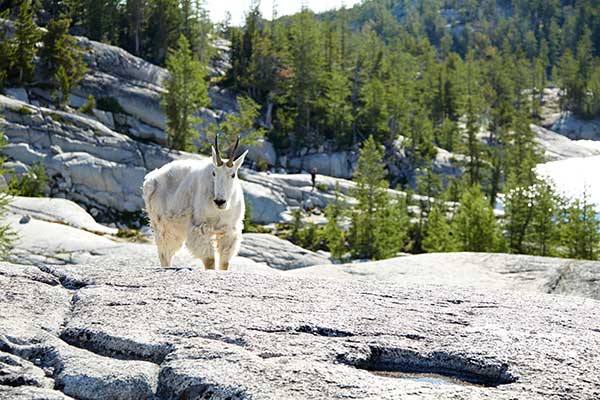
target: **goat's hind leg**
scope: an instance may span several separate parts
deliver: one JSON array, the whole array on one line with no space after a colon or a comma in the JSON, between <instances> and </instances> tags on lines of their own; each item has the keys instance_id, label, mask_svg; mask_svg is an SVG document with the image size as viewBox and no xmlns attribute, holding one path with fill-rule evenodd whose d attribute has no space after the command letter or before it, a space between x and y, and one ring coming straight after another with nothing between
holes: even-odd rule
<instances>
[{"instance_id":1,"label":"goat's hind leg","mask_svg":"<svg viewBox=\"0 0 600 400\"><path fill-rule=\"evenodd\" d=\"M161 266L166 267L170 267L174 256L182 246L185 239L185 235L176 229L169 229L163 226L157 224L153 224L155 228L155 240L157 247Z\"/></svg>"},{"instance_id":2,"label":"goat's hind leg","mask_svg":"<svg viewBox=\"0 0 600 400\"><path fill-rule=\"evenodd\" d=\"M201 225L192 228L189 233L186 242L186 247L193 256L201 259L206 269L215 270L215 264L214 235L208 233L205 226Z\"/></svg>"}]
</instances>

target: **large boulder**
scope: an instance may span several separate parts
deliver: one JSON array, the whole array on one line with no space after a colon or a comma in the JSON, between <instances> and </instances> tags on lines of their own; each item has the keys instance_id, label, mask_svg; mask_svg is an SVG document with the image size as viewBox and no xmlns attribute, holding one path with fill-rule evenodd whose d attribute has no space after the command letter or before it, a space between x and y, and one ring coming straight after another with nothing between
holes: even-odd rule
<instances>
[{"instance_id":1,"label":"large boulder","mask_svg":"<svg viewBox=\"0 0 600 400\"><path fill-rule=\"evenodd\" d=\"M274 147L272 143L265 139L260 139L257 144L251 146L247 146L248 154L247 156L249 160L255 161L256 163L265 162L270 166L276 165L277 158L277 154Z\"/></svg>"},{"instance_id":2,"label":"large boulder","mask_svg":"<svg viewBox=\"0 0 600 400\"><path fill-rule=\"evenodd\" d=\"M560 115L560 116L551 126L551 130L575 140L585 139L590 140L600 140L600 119L583 120L575 117L571 112L567 112Z\"/></svg>"},{"instance_id":3,"label":"large boulder","mask_svg":"<svg viewBox=\"0 0 600 400\"><path fill-rule=\"evenodd\" d=\"M250 234L244 234L242 245L239 254L244 257L249 258L255 261L264 263L275 269L286 270L301 268L313 265L326 264L332 263L328 258L295 245L287 241L270 234Z\"/></svg>"},{"instance_id":4,"label":"large boulder","mask_svg":"<svg viewBox=\"0 0 600 400\"><path fill-rule=\"evenodd\" d=\"M319 174L342 178L351 178L355 168L358 158L358 154L354 152L336 152L329 154L325 153L309 154L304 156L291 158L288 161L288 166L294 169L308 171L312 170L313 168L317 170Z\"/></svg>"},{"instance_id":5,"label":"large boulder","mask_svg":"<svg viewBox=\"0 0 600 400\"><path fill-rule=\"evenodd\" d=\"M11 160L29 165L39 162L43 163L54 184L52 195L65 197L96 208L132 212L139 211L143 206L141 195L141 187L145 174L150 170L161 166L168 162L182 157L199 158L199 156L167 150L157 145L136 142L127 136L114 131L88 116L29 105L14 99L0 95L0 107L4 108L3 130L9 142L6 153Z\"/></svg>"},{"instance_id":6,"label":"large boulder","mask_svg":"<svg viewBox=\"0 0 600 400\"><path fill-rule=\"evenodd\" d=\"M589 299L498 290L440 286L423 284L411 288L375 282L319 280L235 272L222 273L191 268L166 268L106 265L102 268L72 265L43 267L44 272L33 268L0 263L0 345L3 351L28 363L22 377L39 376L28 371L39 367L54 383L53 388L75 398L96 398L279 399L350 398L373 399L538 399L591 400L600 396L600 330L598 326L600 303ZM2 387L2 395L16 397L27 391L48 391L46 380L23 379L18 387Z\"/></svg>"},{"instance_id":7,"label":"large boulder","mask_svg":"<svg viewBox=\"0 0 600 400\"><path fill-rule=\"evenodd\" d=\"M94 233L116 235L118 230L97 223L91 215L81 207L75 203L66 199L54 198L36 198L15 196L10 199L8 209L11 213L22 216L29 216L37 219L66 225Z\"/></svg>"},{"instance_id":8,"label":"large boulder","mask_svg":"<svg viewBox=\"0 0 600 400\"><path fill-rule=\"evenodd\" d=\"M556 161L570 158L589 157L596 155L600 155L600 142L593 142L589 140L572 140L565 136L550 130L532 124L530 126L540 147L544 152L545 157L547 161Z\"/></svg>"},{"instance_id":9,"label":"large boulder","mask_svg":"<svg viewBox=\"0 0 600 400\"><path fill-rule=\"evenodd\" d=\"M242 185L246 202L251 211L252 221L261 224L265 224L275 222L283 222L291 219L289 212L288 205L284 194L280 192L275 191L268 187L247 181L242 181Z\"/></svg>"}]
</instances>

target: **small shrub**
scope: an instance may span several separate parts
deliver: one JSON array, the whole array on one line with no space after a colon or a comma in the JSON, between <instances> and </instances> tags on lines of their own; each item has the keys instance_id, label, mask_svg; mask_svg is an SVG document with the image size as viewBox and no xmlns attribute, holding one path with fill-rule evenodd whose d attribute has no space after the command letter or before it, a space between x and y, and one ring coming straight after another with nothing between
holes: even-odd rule
<instances>
[{"instance_id":1,"label":"small shrub","mask_svg":"<svg viewBox=\"0 0 600 400\"><path fill-rule=\"evenodd\" d=\"M66 122L65 120L60 114L56 113L51 113L49 114L52 119L57 122L63 124Z\"/></svg>"},{"instance_id":2,"label":"small shrub","mask_svg":"<svg viewBox=\"0 0 600 400\"><path fill-rule=\"evenodd\" d=\"M25 106L21 106L17 111L20 115L30 115L35 113L34 111L29 108Z\"/></svg>"},{"instance_id":3,"label":"small shrub","mask_svg":"<svg viewBox=\"0 0 600 400\"><path fill-rule=\"evenodd\" d=\"M17 234L12 230L8 224L0 224L0 259L5 259L8 255L13 243L17 238ZM7 186L0 187L0 221L3 221L8 211L8 204L11 197L5 191ZM6 171L4 168L4 157L0 155L0 179ZM0 153L6 144L2 136L2 132L0 132Z\"/></svg>"},{"instance_id":4,"label":"small shrub","mask_svg":"<svg viewBox=\"0 0 600 400\"><path fill-rule=\"evenodd\" d=\"M16 196L35 197L43 197L47 185L48 179L44 165L40 161L39 163L32 165L28 172L20 178L14 177L9 184L9 193Z\"/></svg>"},{"instance_id":5,"label":"small shrub","mask_svg":"<svg viewBox=\"0 0 600 400\"><path fill-rule=\"evenodd\" d=\"M86 101L79 109L79 111L86 114L91 115L93 114L93 109L97 108L96 101L94 97L94 96L90 94L86 100Z\"/></svg>"},{"instance_id":6,"label":"small shrub","mask_svg":"<svg viewBox=\"0 0 600 400\"><path fill-rule=\"evenodd\" d=\"M98 109L103 111L112 112L113 114L117 113L124 114L125 112L116 98L112 97L103 97L96 100L96 105Z\"/></svg>"},{"instance_id":7,"label":"small shrub","mask_svg":"<svg viewBox=\"0 0 600 400\"><path fill-rule=\"evenodd\" d=\"M257 163L257 168L259 171L264 172L268 170L269 169L269 165L267 161L261 158L257 160L256 165Z\"/></svg>"},{"instance_id":8,"label":"small shrub","mask_svg":"<svg viewBox=\"0 0 600 400\"><path fill-rule=\"evenodd\" d=\"M135 229L123 229L119 228L117 234L115 235L119 238L134 242L148 242L148 240L139 230Z\"/></svg>"},{"instance_id":9,"label":"small shrub","mask_svg":"<svg viewBox=\"0 0 600 400\"><path fill-rule=\"evenodd\" d=\"M327 192L328 190L328 185L323 183L317 183L315 186L318 191L323 192Z\"/></svg>"}]
</instances>

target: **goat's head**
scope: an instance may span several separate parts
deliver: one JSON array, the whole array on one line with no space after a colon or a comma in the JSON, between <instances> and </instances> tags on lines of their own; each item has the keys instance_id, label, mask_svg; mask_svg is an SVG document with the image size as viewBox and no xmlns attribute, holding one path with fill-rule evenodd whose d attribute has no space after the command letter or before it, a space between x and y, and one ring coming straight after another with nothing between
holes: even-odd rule
<instances>
[{"instance_id":1,"label":"goat's head","mask_svg":"<svg viewBox=\"0 0 600 400\"><path fill-rule=\"evenodd\" d=\"M239 144L239 136L234 144L230 149L228 161L222 161L220 154L216 135L215 142L212 148L212 155L213 169L212 173L213 179L213 203L216 208L224 210L229 208L234 186L237 182L237 174L238 170L241 166L248 151L247 150L237 157L234 156Z\"/></svg>"}]
</instances>

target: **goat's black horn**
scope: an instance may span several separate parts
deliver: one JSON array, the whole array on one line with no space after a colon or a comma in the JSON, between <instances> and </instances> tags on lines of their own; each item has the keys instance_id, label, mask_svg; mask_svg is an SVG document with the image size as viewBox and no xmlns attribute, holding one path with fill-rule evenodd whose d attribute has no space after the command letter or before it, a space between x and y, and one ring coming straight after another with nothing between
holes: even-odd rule
<instances>
[{"instance_id":1,"label":"goat's black horn","mask_svg":"<svg viewBox=\"0 0 600 400\"><path fill-rule=\"evenodd\" d=\"M240 137L238 136L234 145L231 149L230 152L229 157L228 164L230 167L233 166L233 162L235 159L234 157L236 152L239 145Z\"/></svg>"},{"instance_id":2,"label":"goat's black horn","mask_svg":"<svg viewBox=\"0 0 600 400\"><path fill-rule=\"evenodd\" d=\"M217 163L219 166L223 164L223 162L220 155L218 144L218 139L216 133L215 135L214 144L214 148L216 153L217 159Z\"/></svg>"}]
</instances>

